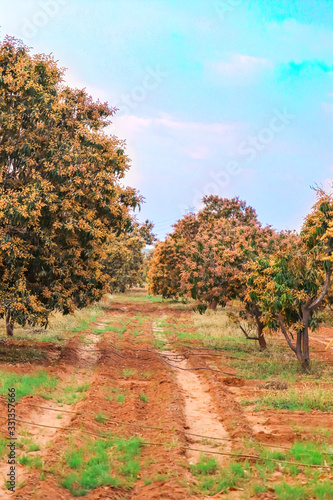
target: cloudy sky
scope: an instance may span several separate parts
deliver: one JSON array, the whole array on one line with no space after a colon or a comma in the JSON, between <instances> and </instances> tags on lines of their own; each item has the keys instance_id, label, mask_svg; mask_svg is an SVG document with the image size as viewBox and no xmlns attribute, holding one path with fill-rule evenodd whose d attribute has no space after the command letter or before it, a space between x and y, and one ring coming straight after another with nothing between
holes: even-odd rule
<instances>
[{"instance_id":1,"label":"cloudy sky","mask_svg":"<svg viewBox=\"0 0 333 500\"><path fill-rule=\"evenodd\" d=\"M333 177L332 135L333 117L333 2L328 0L46 0L0 0L1 14L1 38L7 33L20 38L36 52L53 53L60 65L68 68L66 82L75 87L85 87L93 96L120 108L109 131L126 140L128 153L132 160L132 167L125 182L138 188L147 200L139 217L153 220L160 238L170 230L170 225L188 211L197 209L204 194L217 194L224 197L240 196L256 209L262 222L278 228L299 229L306 214L315 200L313 185L329 186Z\"/></svg>"}]
</instances>

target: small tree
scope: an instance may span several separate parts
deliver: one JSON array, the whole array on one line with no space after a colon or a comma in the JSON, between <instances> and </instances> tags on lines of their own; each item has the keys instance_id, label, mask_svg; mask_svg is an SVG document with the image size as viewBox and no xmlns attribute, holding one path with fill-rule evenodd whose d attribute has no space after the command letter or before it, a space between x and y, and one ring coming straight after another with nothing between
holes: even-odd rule
<instances>
[{"instance_id":1,"label":"small tree","mask_svg":"<svg viewBox=\"0 0 333 500\"><path fill-rule=\"evenodd\" d=\"M256 324L258 335L254 337L248 333L239 320L237 321L241 329L248 339L258 340L261 348L266 349L266 342L263 331L264 325L260 308L256 301L247 298L247 287L248 263L256 260L261 256L269 254L284 236L277 233L269 227L262 228L257 218L255 211L236 198L225 203L228 211L223 210L224 199L218 205L220 213L226 216L208 218L205 225L202 225L195 238L187 247L187 256L181 271L181 285L184 293L199 301L198 310L203 313L212 304L225 306L228 301L239 299L241 303L240 317Z\"/></svg>"},{"instance_id":2,"label":"small tree","mask_svg":"<svg viewBox=\"0 0 333 500\"><path fill-rule=\"evenodd\" d=\"M165 240L156 244L149 261L148 277L149 287L149 292L155 295L161 295L165 298L172 297L178 297L182 295L180 282L181 270L183 263L188 242L196 236L199 225L195 214L187 214L184 218L180 220L175 224L173 233L167 236Z\"/></svg>"},{"instance_id":3,"label":"small tree","mask_svg":"<svg viewBox=\"0 0 333 500\"><path fill-rule=\"evenodd\" d=\"M151 244L156 239L152 232L153 225L148 219L145 223L141 224L134 222L132 231L118 236L111 234L107 248L107 256L105 260L105 266L104 270L110 277L109 282L110 290L123 293L131 286L142 285L144 278L144 273L145 257L143 251L144 247Z\"/></svg>"},{"instance_id":4,"label":"small tree","mask_svg":"<svg viewBox=\"0 0 333 500\"><path fill-rule=\"evenodd\" d=\"M304 368L308 369L310 365L309 340L309 328L315 329L321 323L320 311L328 304L332 272L333 250L333 200L331 195L325 193L321 190L317 190L318 199L311 212L306 218L302 229L299 249L288 247L281 251L276 253L272 259L257 261L249 281L249 298L260 302L261 308L265 315L265 325L274 330L281 329L288 345Z\"/></svg>"}]
</instances>

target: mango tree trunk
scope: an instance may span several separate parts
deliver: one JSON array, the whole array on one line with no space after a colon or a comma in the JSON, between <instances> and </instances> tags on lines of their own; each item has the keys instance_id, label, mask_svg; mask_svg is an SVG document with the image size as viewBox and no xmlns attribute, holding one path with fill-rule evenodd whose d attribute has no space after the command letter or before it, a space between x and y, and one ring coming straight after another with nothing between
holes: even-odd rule
<instances>
[{"instance_id":1,"label":"mango tree trunk","mask_svg":"<svg viewBox=\"0 0 333 500\"><path fill-rule=\"evenodd\" d=\"M11 316L10 312L9 310L6 314L6 331L8 336L13 336L14 325Z\"/></svg>"}]
</instances>

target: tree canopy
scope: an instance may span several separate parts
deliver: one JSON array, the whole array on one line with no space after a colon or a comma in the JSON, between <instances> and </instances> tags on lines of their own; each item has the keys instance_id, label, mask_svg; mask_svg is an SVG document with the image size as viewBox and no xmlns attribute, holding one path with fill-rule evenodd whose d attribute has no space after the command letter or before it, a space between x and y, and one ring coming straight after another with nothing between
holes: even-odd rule
<instances>
[{"instance_id":1,"label":"tree canopy","mask_svg":"<svg viewBox=\"0 0 333 500\"><path fill-rule=\"evenodd\" d=\"M63 83L64 70L58 67L52 56L31 53L20 41L7 37L0 46L0 274L0 316L6 316L9 332L14 321L22 324L26 322L46 324L50 311L58 309L67 314L75 307L82 307L100 298L108 289L109 277L103 268L110 242L116 237L131 231L133 223L132 210L140 204L141 199L136 190L122 186L122 180L129 167L129 160L124 151L124 142L107 134L105 130L116 110L106 103L96 102L83 90L73 89Z\"/></svg>"}]
</instances>

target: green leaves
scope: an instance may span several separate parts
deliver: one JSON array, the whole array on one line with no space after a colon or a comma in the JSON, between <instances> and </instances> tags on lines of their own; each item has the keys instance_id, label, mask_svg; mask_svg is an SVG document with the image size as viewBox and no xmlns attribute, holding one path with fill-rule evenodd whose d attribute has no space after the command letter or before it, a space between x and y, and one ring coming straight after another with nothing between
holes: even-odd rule
<instances>
[{"instance_id":1,"label":"green leaves","mask_svg":"<svg viewBox=\"0 0 333 500\"><path fill-rule=\"evenodd\" d=\"M0 46L0 71L1 77L0 96L1 110L0 149L0 174L1 178L0 215L0 315L5 315L5 304L11 303L12 317L17 321L44 322L52 310L58 309L66 313L99 299L109 288L110 279L105 266L108 245L114 236L123 236L132 230L133 209L142 201L134 189L123 187L119 182L129 167L129 161L124 152L124 142L106 135L104 131L115 111L105 103L95 102L85 91L62 86L63 71L52 57L42 54L32 56L22 42L7 37Z\"/></svg>"}]
</instances>

